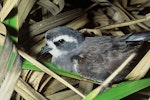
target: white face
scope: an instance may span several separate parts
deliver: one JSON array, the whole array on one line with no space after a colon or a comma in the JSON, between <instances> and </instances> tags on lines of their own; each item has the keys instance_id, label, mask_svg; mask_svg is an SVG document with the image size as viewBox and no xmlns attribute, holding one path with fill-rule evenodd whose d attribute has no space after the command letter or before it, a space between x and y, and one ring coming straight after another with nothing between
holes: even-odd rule
<instances>
[{"instance_id":1,"label":"white face","mask_svg":"<svg viewBox=\"0 0 150 100\"><path fill-rule=\"evenodd\" d=\"M54 56L52 57L58 57L62 55L62 51L58 50L55 44L51 41L47 41L48 46L52 48L53 49L48 52Z\"/></svg>"},{"instance_id":2,"label":"white face","mask_svg":"<svg viewBox=\"0 0 150 100\"><path fill-rule=\"evenodd\" d=\"M68 51L63 51L58 49L58 48L55 44L55 42L59 42L58 41L63 39L65 42L73 42L77 43L77 40L74 38L67 35L63 35L59 36L53 39L52 41L48 40L47 41L47 45L51 48L53 49L48 52L51 54L52 54L52 56L57 58L58 57L64 55L68 53Z\"/></svg>"},{"instance_id":3,"label":"white face","mask_svg":"<svg viewBox=\"0 0 150 100\"><path fill-rule=\"evenodd\" d=\"M77 44L77 40L74 38L67 35L63 35L59 36L53 39L53 43L54 42L58 41L62 39L66 41L67 42L76 42Z\"/></svg>"}]
</instances>

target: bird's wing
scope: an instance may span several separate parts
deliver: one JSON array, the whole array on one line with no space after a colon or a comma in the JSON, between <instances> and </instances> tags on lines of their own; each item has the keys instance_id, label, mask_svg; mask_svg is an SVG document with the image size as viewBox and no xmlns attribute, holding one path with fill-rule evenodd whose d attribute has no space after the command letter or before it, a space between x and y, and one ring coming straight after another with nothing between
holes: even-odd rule
<instances>
[{"instance_id":1,"label":"bird's wing","mask_svg":"<svg viewBox=\"0 0 150 100\"><path fill-rule=\"evenodd\" d=\"M131 43L126 43L126 41L125 41L128 36L121 36L117 37L111 36L103 36L101 37L87 37L85 40L81 49L82 49L80 53L77 58L78 60L79 66L77 67L78 73L79 73L85 77L95 80L99 81L103 81L105 79L121 64L130 54L138 49L140 45L138 43L131 46L129 46L133 44Z\"/></svg>"},{"instance_id":2,"label":"bird's wing","mask_svg":"<svg viewBox=\"0 0 150 100\"><path fill-rule=\"evenodd\" d=\"M139 32L134 34L130 34L126 40L127 41L143 41L150 42L150 32L148 31L144 32Z\"/></svg>"}]
</instances>

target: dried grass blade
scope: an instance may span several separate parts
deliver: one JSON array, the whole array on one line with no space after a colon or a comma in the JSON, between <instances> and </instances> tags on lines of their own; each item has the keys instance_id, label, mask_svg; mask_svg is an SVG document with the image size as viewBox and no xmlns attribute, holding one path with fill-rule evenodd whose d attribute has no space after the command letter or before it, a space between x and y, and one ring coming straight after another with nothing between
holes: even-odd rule
<instances>
[{"instance_id":1,"label":"dried grass blade","mask_svg":"<svg viewBox=\"0 0 150 100\"><path fill-rule=\"evenodd\" d=\"M67 11L63 13L57 15L44 20L36 23L30 26L29 29L30 27L30 32L29 32L31 37L43 32L44 32L50 29L55 27L66 23L72 20L77 17L78 17L83 14L81 9L76 9L68 11Z\"/></svg>"},{"instance_id":2,"label":"dried grass blade","mask_svg":"<svg viewBox=\"0 0 150 100\"><path fill-rule=\"evenodd\" d=\"M77 95L78 97L77 93L76 95L72 90L68 90L60 92L47 96L48 99L53 100L65 100L73 96ZM81 98L79 95L80 98L80 99L75 98L77 99L68 99L71 100L81 100Z\"/></svg>"},{"instance_id":3,"label":"dried grass blade","mask_svg":"<svg viewBox=\"0 0 150 100\"><path fill-rule=\"evenodd\" d=\"M67 89L67 87L63 84L61 84L58 80L54 80L54 82L53 80L44 92L45 96L47 97L57 93L63 90ZM72 79L71 79L67 77L63 77L63 76L61 77L72 85L76 85L80 83L76 80ZM75 91L74 94L76 94ZM72 90L71 89L71 91L72 91Z\"/></svg>"},{"instance_id":4,"label":"dried grass blade","mask_svg":"<svg viewBox=\"0 0 150 100\"><path fill-rule=\"evenodd\" d=\"M150 20L150 14L146 14L148 15L144 15L146 16L143 18L130 21L121 23L118 23L106 26L102 27L99 28L103 30L110 29L119 27L128 26L134 24L135 24L146 21Z\"/></svg>"},{"instance_id":5,"label":"dried grass blade","mask_svg":"<svg viewBox=\"0 0 150 100\"><path fill-rule=\"evenodd\" d=\"M75 96L72 96L68 98L64 99L67 100L81 100L81 97L77 95L73 95Z\"/></svg>"},{"instance_id":6,"label":"dried grass blade","mask_svg":"<svg viewBox=\"0 0 150 100\"><path fill-rule=\"evenodd\" d=\"M5 38L4 36L0 35L0 46L2 46L4 44Z\"/></svg>"},{"instance_id":7,"label":"dried grass blade","mask_svg":"<svg viewBox=\"0 0 150 100\"><path fill-rule=\"evenodd\" d=\"M2 36L7 34L7 32L6 28L3 23L0 23L0 34L3 34L1 35L0 36L0 46L2 46L4 44L5 38L6 37Z\"/></svg>"},{"instance_id":8,"label":"dried grass blade","mask_svg":"<svg viewBox=\"0 0 150 100\"><path fill-rule=\"evenodd\" d=\"M10 71L8 72L6 77L4 81L1 86L0 91L0 100L10 100L11 96L13 92L17 81L21 73L21 66L22 62L20 56L21 55L17 55L15 60L12 66Z\"/></svg>"},{"instance_id":9,"label":"dried grass blade","mask_svg":"<svg viewBox=\"0 0 150 100\"><path fill-rule=\"evenodd\" d=\"M20 88L21 87L16 86L15 89L15 91L19 94L18 99L16 96L16 100L21 100L20 97L20 96L27 100L34 100L36 99L26 93L25 91Z\"/></svg>"},{"instance_id":10,"label":"dried grass blade","mask_svg":"<svg viewBox=\"0 0 150 100\"><path fill-rule=\"evenodd\" d=\"M3 25L5 24L0 23L0 33L4 35L6 35L7 31L5 26Z\"/></svg>"},{"instance_id":11,"label":"dried grass blade","mask_svg":"<svg viewBox=\"0 0 150 100\"><path fill-rule=\"evenodd\" d=\"M63 0L54 0L55 4L57 4L59 7L60 11L58 12L62 11L65 5L65 1Z\"/></svg>"},{"instance_id":12,"label":"dried grass blade","mask_svg":"<svg viewBox=\"0 0 150 100\"><path fill-rule=\"evenodd\" d=\"M46 85L52 78L50 75L42 84L39 89L39 92L41 92L44 88Z\"/></svg>"},{"instance_id":13,"label":"dried grass blade","mask_svg":"<svg viewBox=\"0 0 150 100\"><path fill-rule=\"evenodd\" d=\"M1 52L0 55L0 70L1 68L0 73L0 85L1 85L5 77L8 70L8 66L12 51L13 47L13 43L7 35L5 41L5 42Z\"/></svg>"},{"instance_id":14,"label":"dried grass blade","mask_svg":"<svg viewBox=\"0 0 150 100\"><path fill-rule=\"evenodd\" d=\"M87 94L91 92L93 88L93 85L95 84L88 82L84 81L80 81L79 85L79 89L83 91L84 94ZM85 86L85 84L86 84L86 85Z\"/></svg>"},{"instance_id":15,"label":"dried grass blade","mask_svg":"<svg viewBox=\"0 0 150 100\"><path fill-rule=\"evenodd\" d=\"M114 2L117 7L118 7L131 18L133 19L131 20L133 20L137 19L128 12L124 9L125 8L121 6L119 2ZM150 30L149 28L142 23L137 23L137 25L138 25L144 29L146 30Z\"/></svg>"},{"instance_id":16,"label":"dried grass blade","mask_svg":"<svg viewBox=\"0 0 150 100\"><path fill-rule=\"evenodd\" d=\"M30 79L28 80L28 84L29 82L31 86L36 90L38 90L38 89L40 85L40 83L45 73L44 72L34 71L33 70L31 77L30 75Z\"/></svg>"},{"instance_id":17,"label":"dried grass blade","mask_svg":"<svg viewBox=\"0 0 150 100\"><path fill-rule=\"evenodd\" d=\"M19 1L20 0L7 0L6 4L4 6L0 12L0 21L3 22L5 18L6 18L9 13L13 8Z\"/></svg>"},{"instance_id":18,"label":"dried grass blade","mask_svg":"<svg viewBox=\"0 0 150 100\"><path fill-rule=\"evenodd\" d=\"M150 49L142 59L131 72L127 75L126 79L133 80L137 80L145 76L145 74L149 71L150 67L150 60L149 62L150 56Z\"/></svg>"},{"instance_id":19,"label":"dried grass blade","mask_svg":"<svg viewBox=\"0 0 150 100\"><path fill-rule=\"evenodd\" d=\"M114 19L118 22L119 20L123 20L121 21L122 23L125 19L125 21L129 21L132 20L128 17L130 16L126 16L128 15L123 11L125 10L123 10L118 7L114 5L112 6L116 9L117 9L118 14L116 13L115 15L119 15L118 16L116 19L115 16L112 18ZM131 30L135 30L137 28L133 25L129 25L129 26ZM108 11L109 11L109 10L108 9ZM119 17L120 17L120 18L119 19Z\"/></svg>"},{"instance_id":20,"label":"dried grass blade","mask_svg":"<svg viewBox=\"0 0 150 100\"><path fill-rule=\"evenodd\" d=\"M64 5L64 0L58 0L57 4L59 4L59 7L52 2L48 0L40 0L36 3L42 6L52 13L52 15L56 15L63 9Z\"/></svg>"},{"instance_id":21,"label":"dried grass blade","mask_svg":"<svg viewBox=\"0 0 150 100\"><path fill-rule=\"evenodd\" d=\"M18 50L19 54L24 58L31 62L31 63L35 65L39 68L46 73L50 75L65 85L71 89L82 97L86 97L85 96L70 84L59 76L53 72L45 66L41 64L41 63L37 61L27 54L25 52Z\"/></svg>"},{"instance_id":22,"label":"dried grass blade","mask_svg":"<svg viewBox=\"0 0 150 100\"><path fill-rule=\"evenodd\" d=\"M78 29L82 27L88 23L89 21L86 14L74 20L66 25L66 26L70 27L74 29Z\"/></svg>"},{"instance_id":23,"label":"dried grass blade","mask_svg":"<svg viewBox=\"0 0 150 100\"><path fill-rule=\"evenodd\" d=\"M24 99L28 100L30 98L34 100L47 100L46 98L36 91L37 91L30 87L32 87L27 84L26 82L21 79L19 79L18 83L17 83L17 86L15 87L15 89L17 91L17 93L19 93ZM27 95L29 95L27 96ZM29 97L28 97L29 96Z\"/></svg>"},{"instance_id":24,"label":"dried grass blade","mask_svg":"<svg viewBox=\"0 0 150 100\"><path fill-rule=\"evenodd\" d=\"M22 25L29 13L36 1L37 0L21 0L20 4L18 6L18 20L19 24L18 22L20 28Z\"/></svg>"}]
</instances>

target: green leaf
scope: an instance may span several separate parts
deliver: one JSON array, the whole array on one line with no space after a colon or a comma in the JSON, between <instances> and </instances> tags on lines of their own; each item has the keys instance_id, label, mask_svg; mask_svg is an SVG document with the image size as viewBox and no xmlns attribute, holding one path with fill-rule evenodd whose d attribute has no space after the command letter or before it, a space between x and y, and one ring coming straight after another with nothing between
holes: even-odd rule
<instances>
[{"instance_id":1,"label":"green leaf","mask_svg":"<svg viewBox=\"0 0 150 100\"><path fill-rule=\"evenodd\" d=\"M40 69L28 61L26 60L24 60L22 66L23 70L24 69L30 70L41 71Z\"/></svg>"},{"instance_id":2,"label":"green leaf","mask_svg":"<svg viewBox=\"0 0 150 100\"><path fill-rule=\"evenodd\" d=\"M16 8L12 8L14 9L10 12L12 13L8 15L6 19L6 21L5 19L3 23L7 26L7 30L11 35L11 39L16 42L18 41L17 35L18 29L19 31L18 22L18 18L16 17L18 17L17 13ZM12 34L13 34L13 35L12 36Z\"/></svg>"},{"instance_id":3,"label":"green leaf","mask_svg":"<svg viewBox=\"0 0 150 100\"><path fill-rule=\"evenodd\" d=\"M54 72L60 75L67 76L73 78L82 80L81 79L83 78L81 76L72 72L68 72L64 70L63 70L56 66L51 63L47 62L44 62L42 63ZM31 70L42 71L34 65L29 62L30 61L24 60L23 63L22 68L25 69Z\"/></svg>"},{"instance_id":4,"label":"green leaf","mask_svg":"<svg viewBox=\"0 0 150 100\"><path fill-rule=\"evenodd\" d=\"M56 66L51 63L48 62L44 62L45 67L46 66L56 73L60 75L71 77L76 79L80 79L81 81L82 77L81 76L72 72L70 72L63 70Z\"/></svg>"},{"instance_id":5,"label":"green leaf","mask_svg":"<svg viewBox=\"0 0 150 100\"><path fill-rule=\"evenodd\" d=\"M72 72L68 72L64 70L63 70L56 66L51 63L47 62L43 62L43 64L54 72L60 75L61 75L73 78L77 79L82 80L82 77L81 76L77 74ZM42 71L34 65L29 62L30 61L24 60L23 63L22 68L25 69L31 70Z\"/></svg>"},{"instance_id":6,"label":"green leaf","mask_svg":"<svg viewBox=\"0 0 150 100\"><path fill-rule=\"evenodd\" d=\"M108 90L98 95L94 100L118 100L130 95L149 86L150 86L150 78L146 79L144 79L133 81L129 81L123 82L119 84L115 87L111 88Z\"/></svg>"}]
</instances>

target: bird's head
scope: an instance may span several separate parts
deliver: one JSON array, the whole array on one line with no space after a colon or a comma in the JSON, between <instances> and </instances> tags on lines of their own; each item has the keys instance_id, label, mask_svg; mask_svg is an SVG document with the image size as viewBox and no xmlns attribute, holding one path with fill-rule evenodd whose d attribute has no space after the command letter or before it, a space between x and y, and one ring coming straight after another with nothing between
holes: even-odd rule
<instances>
[{"instance_id":1,"label":"bird's head","mask_svg":"<svg viewBox=\"0 0 150 100\"><path fill-rule=\"evenodd\" d=\"M46 44L42 49L40 52L41 55L48 52L54 57L64 56L65 55L76 51L73 50L76 50L79 46L80 48L80 46L84 40L84 38L81 33L80 33L76 30L74 30L65 26L61 26L57 27L47 31L45 36Z\"/></svg>"}]
</instances>

